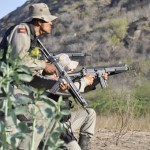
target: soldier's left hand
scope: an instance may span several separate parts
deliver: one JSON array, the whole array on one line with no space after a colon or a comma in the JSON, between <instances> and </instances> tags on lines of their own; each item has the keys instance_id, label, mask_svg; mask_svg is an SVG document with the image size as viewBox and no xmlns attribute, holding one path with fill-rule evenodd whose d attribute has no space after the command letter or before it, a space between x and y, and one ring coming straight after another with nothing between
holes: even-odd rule
<instances>
[{"instance_id":1,"label":"soldier's left hand","mask_svg":"<svg viewBox=\"0 0 150 150\"><path fill-rule=\"evenodd\" d=\"M94 81L95 77L94 75L90 74L91 75L87 75L84 77L88 85L92 85Z\"/></svg>"},{"instance_id":2,"label":"soldier's left hand","mask_svg":"<svg viewBox=\"0 0 150 150\"><path fill-rule=\"evenodd\" d=\"M103 73L102 76L106 81L108 78L109 73Z\"/></svg>"}]
</instances>

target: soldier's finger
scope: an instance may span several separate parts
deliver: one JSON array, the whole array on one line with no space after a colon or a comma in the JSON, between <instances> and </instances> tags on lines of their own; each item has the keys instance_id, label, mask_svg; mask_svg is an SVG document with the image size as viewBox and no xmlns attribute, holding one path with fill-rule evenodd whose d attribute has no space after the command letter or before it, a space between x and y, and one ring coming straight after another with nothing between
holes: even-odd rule
<instances>
[{"instance_id":1,"label":"soldier's finger","mask_svg":"<svg viewBox=\"0 0 150 150\"><path fill-rule=\"evenodd\" d=\"M59 77L59 74L57 70L55 70L56 77Z\"/></svg>"}]
</instances>

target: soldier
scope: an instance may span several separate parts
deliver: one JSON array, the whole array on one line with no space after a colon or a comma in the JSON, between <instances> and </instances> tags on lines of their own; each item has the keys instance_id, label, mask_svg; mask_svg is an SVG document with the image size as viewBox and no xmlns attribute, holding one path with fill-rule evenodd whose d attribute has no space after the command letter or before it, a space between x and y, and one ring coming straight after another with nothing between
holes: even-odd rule
<instances>
[{"instance_id":1,"label":"soldier","mask_svg":"<svg viewBox=\"0 0 150 150\"><path fill-rule=\"evenodd\" d=\"M2 60L7 61L6 58L6 54L9 47L12 49L11 56L12 60L15 56L19 56L21 59L21 64L25 64L27 66L32 70L33 74L35 74L39 71L45 70L44 71L48 74L54 74L58 75L57 71L54 65L45 61L46 60L41 60L33 58L30 54L31 53L34 41L38 36L51 33L52 27L52 21L56 19L57 17L51 14L47 5L43 3L36 3L38 4L34 4L29 7L29 18L26 19L26 22L20 23L9 28L6 32L0 44L0 48L4 50L4 52ZM41 116L43 114L39 113L37 115L37 124L38 126L42 125L44 128L43 132L39 133L35 132L35 137L36 137L34 142L35 144L34 149L37 149L38 146L45 133L47 126L47 120L43 120ZM30 135L20 143L18 149L30 149L31 145ZM41 106L39 107L46 107L46 105L43 101L38 101L36 105L32 104L28 104L29 110L28 108L29 112L33 107ZM25 94L18 90L20 89L15 89L15 96L16 98L21 94ZM8 120L10 126L14 126L12 120ZM31 113L30 113L25 116L28 116L27 120L28 119L32 118Z\"/></svg>"},{"instance_id":2,"label":"soldier","mask_svg":"<svg viewBox=\"0 0 150 150\"><path fill-rule=\"evenodd\" d=\"M68 150L90 150L90 139L93 137L95 128L96 118L96 113L94 109L88 108L88 110L89 114L85 109L81 109L73 112L72 111L70 115L66 116L64 116L61 120L66 130L61 135L61 139L63 139L65 143ZM58 55L57 55L59 62L69 74L70 73L77 67L78 63L77 61L72 61L67 54L60 54ZM84 92L84 89L88 86L93 85L93 83L95 76L93 75L86 75L86 76L82 78L78 81L74 82L75 86L79 89L80 92ZM65 110L68 105L68 109L71 111L72 105L71 101L69 99L66 95L62 93L61 95L63 95L63 100L65 104ZM75 130L76 131L79 130L79 140L77 141L74 135ZM49 95L49 97L51 97L56 100L59 98L55 95L56 96ZM102 76L106 79L107 79L108 75L107 73ZM65 89L64 84L62 85L62 89L66 90ZM52 76L55 78L57 77Z\"/></svg>"},{"instance_id":3,"label":"soldier","mask_svg":"<svg viewBox=\"0 0 150 150\"><path fill-rule=\"evenodd\" d=\"M95 128L96 118L96 114L94 109L88 108L88 110L89 114L85 109L81 109L73 112L71 112L70 118L67 119L69 120L62 120L63 123L65 127L68 132L66 132L62 133L61 137L64 141L68 150L90 150L90 139L93 137ZM70 72L74 70L77 67L78 63L79 62L73 61L72 62L66 54L60 54L59 57L59 61L62 66L64 66L66 71ZM92 75L87 75L79 80L78 82L74 82L74 83L79 90L80 92L84 92L85 87L92 84L94 80L94 76ZM76 131L79 130L79 141L77 141L74 135L75 130Z\"/></svg>"},{"instance_id":4,"label":"soldier","mask_svg":"<svg viewBox=\"0 0 150 150\"><path fill-rule=\"evenodd\" d=\"M4 60L6 59L6 53L9 46L10 46L12 50L11 57L18 55L21 59L23 59L22 63L34 70L43 70L48 73L51 74L55 73L57 74L56 68L53 65L42 60L33 59L29 54L30 53L32 49L32 45L36 37L37 37L44 34L50 34L52 29L52 21L56 19L58 17L51 15L51 14L47 5L43 3L37 3L39 4L34 4L29 7L29 15L30 17L26 19L26 22L15 25L9 28L6 32L3 39L2 40L0 46L1 49L4 49L3 61Z\"/></svg>"}]
</instances>

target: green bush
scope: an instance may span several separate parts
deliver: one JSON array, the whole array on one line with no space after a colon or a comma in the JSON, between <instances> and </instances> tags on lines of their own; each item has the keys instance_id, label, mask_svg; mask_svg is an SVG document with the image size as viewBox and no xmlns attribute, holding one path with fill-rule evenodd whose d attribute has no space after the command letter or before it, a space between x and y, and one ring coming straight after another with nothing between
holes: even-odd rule
<instances>
[{"instance_id":1,"label":"green bush","mask_svg":"<svg viewBox=\"0 0 150 150\"><path fill-rule=\"evenodd\" d=\"M123 91L106 89L105 90L101 90L96 92L94 97L90 98L91 107L92 107L96 110L97 114L105 115L109 115L113 114L120 113L122 114L126 112L128 108L128 101L127 96L128 98L128 93L127 91Z\"/></svg>"},{"instance_id":2,"label":"green bush","mask_svg":"<svg viewBox=\"0 0 150 150\"><path fill-rule=\"evenodd\" d=\"M110 28L113 30L113 34L111 36L112 43L116 46L119 46L121 41L122 41L125 36L127 33L128 24L126 18L121 18L119 19L115 19L111 20L110 24Z\"/></svg>"},{"instance_id":3,"label":"green bush","mask_svg":"<svg viewBox=\"0 0 150 150\"><path fill-rule=\"evenodd\" d=\"M136 117L143 116L150 116L150 82L146 82L148 83L145 83L140 86L136 87L134 91L135 101L134 114Z\"/></svg>"},{"instance_id":4,"label":"green bush","mask_svg":"<svg viewBox=\"0 0 150 150\"><path fill-rule=\"evenodd\" d=\"M118 36L115 34L114 34L111 36L111 40L112 42L115 46L119 46L121 41L119 37L118 39Z\"/></svg>"},{"instance_id":5,"label":"green bush","mask_svg":"<svg viewBox=\"0 0 150 150\"><path fill-rule=\"evenodd\" d=\"M146 83L136 87L131 90L111 89L103 89L105 90L100 89L95 91L93 91L93 93L89 95L87 95L87 99L91 100L89 102L91 106L91 107L95 109L98 115L106 115L110 116L114 114L117 114L123 116L123 115L128 113L129 114L133 116L131 117L149 117L150 115L150 96L149 92L150 86L150 82L148 82Z\"/></svg>"},{"instance_id":6,"label":"green bush","mask_svg":"<svg viewBox=\"0 0 150 150\"><path fill-rule=\"evenodd\" d=\"M24 82L29 82L33 79L32 78L31 72L29 68L23 65L19 65L20 60L19 58L13 59L14 60L9 59L9 53L7 56L7 63L1 61L0 64L0 115L4 114L4 116L0 116L0 149L2 149L6 150L11 149L15 150L16 149L17 141L27 136L27 133L32 130L33 132L32 137L32 141L30 149L33 150L34 148L34 139L36 138L34 135L35 130L42 130L42 126L40 129L36 126L36 117L35 117L37 112L40 111L42 112L43 116L42 118L47 119L49 123L49 130L46 135L48 135L44 141L44 146L46 145L50 145L50 146L53 150L57 150L59 147L63 145L63 143L60 139L59 137L62 130L62 127L59 121L62 116L65 112L60 111L61 99L57 102L51 101L44 95L43 94L43 90L34 89L28 86L25 86ZM35 107L32 112L32 117L33 115L32 121L33 125L29 128L25 122L19 122L17 118L17 115L25 113L28 107L25 107L30 103L35 103L36 106L36 101L40 101L42 100L45 102L46 108L47 109L43 109L43 107ZM19 96L19 100L14 97L14 93L13 90L14 86L20 89L20 90L28 96L21 95L23 96ZM9 129L8 121L6 120L12 120L14 126L15 132L10 134ZM34 99L30 99L28 95L31 95L29 94L33 93ZM10 52L8 49L8 53ZM12 85L13 82L13 87Z\"/></svg>"}]
</instances>

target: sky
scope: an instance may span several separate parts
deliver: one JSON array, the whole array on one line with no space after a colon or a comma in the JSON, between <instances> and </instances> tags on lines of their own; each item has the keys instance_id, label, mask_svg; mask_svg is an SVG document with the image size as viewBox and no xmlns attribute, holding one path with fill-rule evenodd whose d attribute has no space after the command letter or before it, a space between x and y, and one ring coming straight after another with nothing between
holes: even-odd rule
<instances>
[{"instance_id":1,"label":"sky","mask_svg":"<svg viewBox=\"0 0 150 150\"><path fill-rule=\"evenodd\" d=\"M4 17L6 15L14 10L18 7L19 7L24 4L27 0L0 0L1 4L0 2L0 19Z\"/></svg>"}]
</instances>

